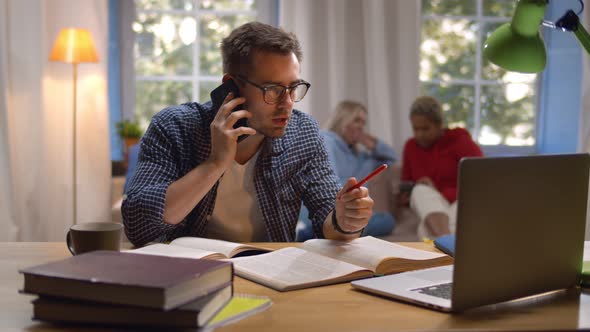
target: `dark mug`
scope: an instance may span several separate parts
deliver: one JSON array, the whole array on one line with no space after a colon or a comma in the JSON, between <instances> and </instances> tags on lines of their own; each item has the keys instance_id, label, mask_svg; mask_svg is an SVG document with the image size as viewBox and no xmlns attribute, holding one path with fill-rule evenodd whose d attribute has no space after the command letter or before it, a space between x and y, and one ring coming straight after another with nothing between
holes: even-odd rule
<instances>
[{"instance_id":1,"label":"dark mug","mask_svg":"<svg viewBox=\"0 0 590 332\"><path fill-rule=\"evenodd\" d=\"M76 255L95 250L108 250L119 251L120 249L123 225L119 223L103 222L93 222L91 223L86 223L73 225L67 233L66 240L68 248L72 255Z\"/></svg>"}]
</instances>

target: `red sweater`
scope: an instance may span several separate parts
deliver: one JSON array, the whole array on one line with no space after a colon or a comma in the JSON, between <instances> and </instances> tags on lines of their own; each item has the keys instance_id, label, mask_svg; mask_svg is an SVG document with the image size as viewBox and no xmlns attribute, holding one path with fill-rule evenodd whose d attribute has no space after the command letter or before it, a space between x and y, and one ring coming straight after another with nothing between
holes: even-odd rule
<instances>
[{"instance_id":1,"label":"red sweater","mask_svg":"<svg viewBox=\"0 0 590 332\"><path fill-rule=\"evenodd\" d=\"M468 131L462 128L455 128L453 129L444 129L442 137L430 147L426 149L419 146L414 138L409 139L404 146L402 168L402 180L407 181L416 181L423 177L429 177L433 182L440 193L452 204L457 198L458 174L458 168L459 162L463 157L474 156L484 156L478 145L473 141Z\"/></svg>"}]
</instances>

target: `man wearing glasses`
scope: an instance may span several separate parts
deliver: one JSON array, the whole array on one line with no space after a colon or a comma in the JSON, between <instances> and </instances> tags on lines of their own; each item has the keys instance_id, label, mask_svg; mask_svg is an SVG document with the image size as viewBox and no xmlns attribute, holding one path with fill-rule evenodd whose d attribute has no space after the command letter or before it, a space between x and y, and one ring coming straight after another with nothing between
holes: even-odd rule
<instances>
[{"instance_id":1,"label":"man wearing glasses","mask_svg":"<svg viewBox=\"0 0 590 332\"><path fill-rule=\"evenodd\" d=\"M324 144L320 136L317 123L308 115L293 109L294 104L304 98L311 85L299 77L302 54L299 43L294 35L266 24L252 22L239 27L223 40L221 46L224 73L223 82L233 80L238 87L239 98L231 92L217 108L210 102L203 104L192 103L166 108L155 116L142 140L137 167L128 187L122 209L126 234L132 243L139 246L152 241L168 241L181 236L198 236L238 242L293 241L302 200L309 209L315 236L348 241L359 236L371 216L373 203L365 187L345 192L358 181L352 177L341 189L329 162ZM247 119L247 126L235 126L239 119ZM231 111L243 103L243 110ZM238 138L244 134L247 138L238 142Z\"/></svg>"}]
</instances>

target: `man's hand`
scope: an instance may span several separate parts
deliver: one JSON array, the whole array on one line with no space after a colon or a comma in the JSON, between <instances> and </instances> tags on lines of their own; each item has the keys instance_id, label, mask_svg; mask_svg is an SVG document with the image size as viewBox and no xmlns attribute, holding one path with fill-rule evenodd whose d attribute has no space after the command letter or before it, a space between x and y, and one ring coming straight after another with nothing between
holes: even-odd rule
<instances>
[{"instance_id":1,"label":"man's hand","mask_svg":"<svg viewBox=\"0 0 590 332\"><path fill-rule=\"evenodd\" d=\"M338 226L343 230L349 232L355 232L361 230L367 225L372 214L372 210L374 203L368 193L368 189L364 187L353 190L347 193L346 191L357 183L356 178L350 178L338 193L336 199L335 210ZM331 219L327 219L324 224L324 232L327 238L343 240L350 240L358 237L361 233L348 235L338 232L332 225Z\"/></svg>"},{"instance_id":2,"label":"man's hand","mask_svg":"<svg viewBox=\"0 0 590 332\"><path fill-rule=\"evenodd\" d=\"M238 120L242 118L249 118L253 115L245 110L230 112L236 107L246 101L244 97L233 98L233 93L230 93L225 99L210 126L211 132L211 152L209 157L209 161L218 166L226 170L235 158L237 149L237 140L240 135L252 135L257 134L255 130L249 127L239 127L235 129L233 127Z\"/></svg>"},{"instance_id":3,"label":"man's hand","mask_svg":"<svg viewBox=\"0 0 590 332\"><path fill-rule=\"evenodd\" d=\"M248 118L252 116L250 112L244 110L231 112L236 106L245 102L245 98L234 98L231 92L225 99L223 103L210 126L211 132L211 152L209 158L179 179L170 184L166 192L166 198L163 218L165 223L174 225L180 223L192 210L210 190L235 159L237 150L237 139L241 134L252 135L257 134L254 129L246 127L232 128L240 118Z\"/></svg>"}]
</instances>

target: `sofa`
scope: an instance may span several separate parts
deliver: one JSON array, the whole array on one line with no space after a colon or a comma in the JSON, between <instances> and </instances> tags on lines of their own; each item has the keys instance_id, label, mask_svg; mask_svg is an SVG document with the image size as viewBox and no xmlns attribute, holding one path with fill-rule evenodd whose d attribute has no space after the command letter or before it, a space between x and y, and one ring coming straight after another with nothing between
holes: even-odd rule
<instances>
[{"instance_id":1,"label":"sofa","mask_svg":"<svg viewBox=\"0 0 590 332\"><path fill-rule=\"evenodd\" d=\"M408 207L398 207L396 201L397 195L399 191L399 185L401 181L401 165L396 163L391 166L373 179L368 184L369 193L375 203L373 210L379 212L389 212L395 217L396 223L394 229L390 235L382 236L379 238L394 242L411 242L418 241L417 228L419 223L419 219L416 213Z\"/></svg>"},{"instance_id":2,"label":"sofa","mask_svg":"<svg viewBox=\"0 0 590 332\"><path fill-rule=\"evenodd\" d=\"M375 202L374 211L385 212L390 212L395 218L396 222L394 231L389 235L379 237L389 241L398 242L411 242L418 241L417 230L419 220L416 214L408 207L398 207L396 201L401 175L401 165L397 164L393 164L384 171L369 182L368 187L371 196ZM125 180L124 176L119 178L113 178L113 182L112 193L113 197L112 214L112 221L122 223L121 209L122 197L124 190ZM133 147L130 152L129 169L126 178L129 178L137 159L137 145L134 151Z\"/></svg>"}]
</instances>

